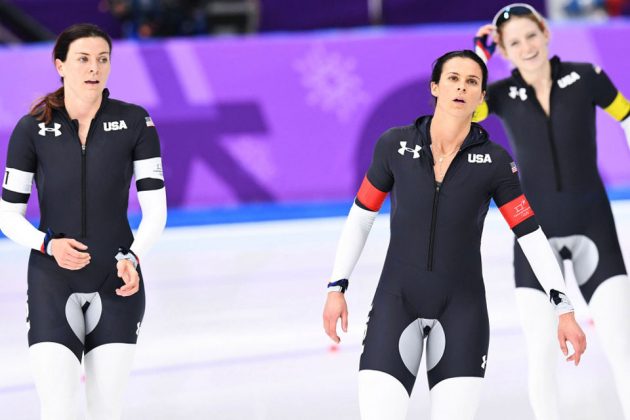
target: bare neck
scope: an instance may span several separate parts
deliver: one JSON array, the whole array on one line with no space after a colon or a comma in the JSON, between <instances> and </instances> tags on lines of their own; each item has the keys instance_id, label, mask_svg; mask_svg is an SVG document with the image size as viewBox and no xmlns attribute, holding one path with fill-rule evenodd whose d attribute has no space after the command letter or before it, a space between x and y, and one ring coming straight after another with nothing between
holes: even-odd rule
<instances>
[{"instance_id":1,"label":"bare neck","mask_svg":"<svg viewBox=\"0 0 630 420\"><path fill-rule=\"evenodd\" d=\"M526 83L531 86L538 86L551 84L551 65L548 59L540 68L530 71L526 71L519 69L520 74Z\"/></svg>"},{"instance_id":2,"label":"bare neck","mask_svg":"<svg viewBox=\"0 0 630 420\"><path fill-rule=\"evenodd\" d=\"M432 141L432 149L443 155L452 153L460 148L471 128L471 118L464 119L441 112L437 108L431 122L430 133Z\"/></svg>"},{"instance_id":3,"label":"bare neck","mask_svg":"<svg viewBox=\"0 0 630 420\"><path fill-rule=\"evenodd\" d=\"M64 97L64 104L67 112L71 119L75 119L80 121L91 121L97 113L102 101L102 95L92 98L87 99L75 97L69 95Z\"/></svg>"}]
</instances>

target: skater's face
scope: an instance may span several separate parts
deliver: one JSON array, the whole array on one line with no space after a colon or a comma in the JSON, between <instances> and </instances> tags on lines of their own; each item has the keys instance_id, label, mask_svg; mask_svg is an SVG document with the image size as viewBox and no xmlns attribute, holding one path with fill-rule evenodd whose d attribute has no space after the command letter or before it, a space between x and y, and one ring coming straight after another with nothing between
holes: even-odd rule
<instances>
[{"instance_id":1,"label":"skater's face","mask_svg":"<svg viewBox=\"0 0 630 420\"><path fill-rule=\"evenodd\" d=\"M478 63L472 59L463 57L453 57L444 63L442 69L438 82L431 82L431 93L436 99L436 109L441 109L450 113L460 114L464 116L470 116L483 101L486 92L482 90L483 74L482 69Z\"/></svg>"},{"instance_id":2,"label":"skater's face","mask_svg":"<svg viewBox=\"0 0 630 420\"><path fill-rule=\"evenodd\" d=\"M499 34L499 47L502 54L517 68L522 71L533 71L539 68L548 61L548 51L549 33L544 25L533 17L525 16L527 17L513 17L500 26Z\"/></svg>"},{"instance_id":3,"label":"skater's face","mask_svg":"<svg viewBox=\"0 0 630 420\"><path fill-rule=\"evenodd\" d=\"M100 96L105 87L111 70L110 63L110 50L108 42L104 39L100 37L86 37L77 39L70 44L65 62L58 59L55 60L55 65L59 75L63 78L64 88L66 95L72 95L76 97L87 99L93 96Z\"/></svg>"}]
</instances>

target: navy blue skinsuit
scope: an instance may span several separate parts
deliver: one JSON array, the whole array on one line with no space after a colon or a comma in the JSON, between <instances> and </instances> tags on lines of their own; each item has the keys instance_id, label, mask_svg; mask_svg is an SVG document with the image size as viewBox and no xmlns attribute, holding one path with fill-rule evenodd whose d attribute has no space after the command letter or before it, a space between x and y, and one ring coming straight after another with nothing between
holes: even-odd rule
<instances>
[{"instance_id":1,"label":"navy blue skinsuit","mask_svg":"<svg viewBox=\"0 0 630 420\"><path fill-rule=\"evenodd\" d=\"M45 233L48 229L86 244L92 260L85 268L73 271L59 267L54 258L36 250L31 251L28 270L28 299L29 345L44 342L54 342L67 346L80 360L82 354L100 345L110 343L135 343L145 307L144 285L141 276L140 291L128 298L115 295L115 289L122 286L122 280L117 277L115 256L119 247L129 248L134 239L127 218L129 189L134 169L133 161L160 157L160 146L156 130L146 111L140 107L109 98L105 89L101 106L91 124L84 150L79 139L77 121L72 121L64 109L54 110L52 122L45 124L30 115L24 116L17 125L10 139L7 160L7 177L15 170L33 174L37 187L41 216L39 229ZM2 193L3 200L12 203L26 203L30 195L13 191L5 186ZM138 192L163 188L164 182L150 177L136 182ZM88 325L82 326L84 313Z\"/></svg>"},{"instance_id":2,"label":"navy blue skinsuit","mask_svg":"<svg viewBox=\"0 0 630 420\"><path fill-rule=\"evenodd\" d=\"M597 167L596 134L596 106L608 108L619 93L603 70L588 63L561 62L559 58L555 57L550 60L553 82L550 99L550 116L544 112L532 87L525 82L517 70L513 71L511 77L495 82L488 87L487 98L488 111L499 116L506 130L519 167L523 189L545 233L553 244L556 238L575 238L579 240L572 249L558 245L561 259L595 259L593 270L576 271L576 277L582 293L588 303L599 285L609 278L627 273L625 267L608 198ZM516 286L543 290L519 247L515 242L514 259Z\"/></svg>"},{"instance_id":3,"label":"navy blue skinsuit","mask_svg":"<svg viewBox=\"0 0 630 420\"><path fill-rule=\"evenodd\" d=\"M364 209L376 211L370 204L369 194L391 193L392 203L390 244L369 318L360 365L360 370L375 370L387 373L399 380L410 394L414 384L422 348L414 337L428 338L427 366L430 388L444 379L463 376L484 377L489 336L488 318L481 264L480 245L483 224L491 199L495 200L518 238L535 231L539 226L521 190L516 167L508 153L500 146L489 141L487 134L479 125L473 123L470 131L460 150L455 156L441 184L435 182L429 130L432 117L421 117L413 125L389 129L377 142L372 162L355 203Z\"/></svg>"}]
</instances>

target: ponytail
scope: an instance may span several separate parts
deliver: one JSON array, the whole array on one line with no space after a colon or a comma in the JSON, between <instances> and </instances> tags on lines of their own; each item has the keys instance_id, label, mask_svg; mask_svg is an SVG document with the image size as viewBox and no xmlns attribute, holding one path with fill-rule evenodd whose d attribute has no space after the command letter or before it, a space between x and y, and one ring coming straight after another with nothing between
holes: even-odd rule
<instances>
[{"instance_id":1,"label":"ponytail","mask_svg":"<svg viewBox=\"0 0 630 420\"><path fill-rule=\"evenodd\" d=\"M62 62L66 61L69 48L71 43L78 39L83 38L96 37L104 39L107 43L111 53L112 47L112 41L108 34L96 25L85 23L77 24L65 29L59 36L56 41L52 54L53 62L58 59ZM30 114L40 121L49 124L52 120L53 110L64 108L64 89L62 85L60 88L53 92L49 93L36 101L30 110ZM63 86L63 76L61 82Z\"/></svg>"},{"instance_id":2,"label":"ponytail","mask_svg":"<svg viewBox=\"0 0 630 420\"><path fill-rule=\"evenodd\" d=\"M52 114L54 109L60 109L64 107L64 87L62 86L55 91L48 94L36 101L36 103L31 107L30 114L38 120L48 124L52 121Z\"/></svg>"}]
</instances>

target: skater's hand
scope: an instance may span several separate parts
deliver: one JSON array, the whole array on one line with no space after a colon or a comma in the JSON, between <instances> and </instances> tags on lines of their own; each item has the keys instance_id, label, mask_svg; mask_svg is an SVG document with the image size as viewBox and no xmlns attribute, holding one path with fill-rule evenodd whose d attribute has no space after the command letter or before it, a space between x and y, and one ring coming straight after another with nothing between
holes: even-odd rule
<instances>
[{"instance_id":1,"label":"skater's hand","mask_svg":"<svg viewBox=\"0 0 630 420\"><path fill-rule=\"evenodd\" d=\"M116 289L116 294L123 297L127 297L132 295L139 291L139 275L133 263L129 260L125 259L121 259L121 260L117 262L117 275L122 279L125 284L121 287Z\"/></svg>"},{"instance_id":2,"label":"skater's hand","mask_svg":"<svg viewBox=\"0 0 630 420\"><path fill-rule=\"evenodd\" d=\"M490 35L492 40L495 40L496 28L493 24L488 24L481 26L478 30L475 36L477 37L481 37L485 36Z\"/></svg>"},{"instance_id":3,"label":"skater's hand","mask_svg":"<svg viewBox=\"0 0 630 420\"><path fill-rule=\"evenodd\" d=\"M83 268L90 263L91 255L83 251L87 250L87 246L82 243L70 238L58 238L56 239L52 239L50 246L51 253L58 265L62 268L70 270L78 270Z\"/></svg>"},{"instance_id":4,"label":"skater's hand","mask_svg":"<svg viewBox=\"0 0 630 420\"><path fill-rule=\"evenodd\" d=\"M343 293L334 291L328 292L328 294L323 313L323 323L326 334L336 343L340 343L340 339L336 332L337 320L341 317L341 326L343 331L347 333L348 321L348 313L346 301Z\"/></svg>"},{"instance_id":5,"label":"skater's hand","mask_svg":"<svg viewBox=\"0 0 630 420\"><path fill-rule=\"evenodd\" d=\"M576 366L578 365L582 354L583 354L586 349L586 338L584 333L576 321L573 312L571 312L560 315L558 326L558 338L561 349L567 361L573 361ZM566 341L569 341L574 349L574 353L569 356Z\"/></svg>"},{"instance_id":6,"label":"skater's hand","mask_svg":"<svg viewBox=\"0 0 630 420\"><path fill-rule=\"evenodd\" d=\"M474 38L474 48L477 55L486 63L490 59L494 52L496 48L497 44L497 38L496 27L490 23L479 28Z\"/></svg>"}]
</instances>

